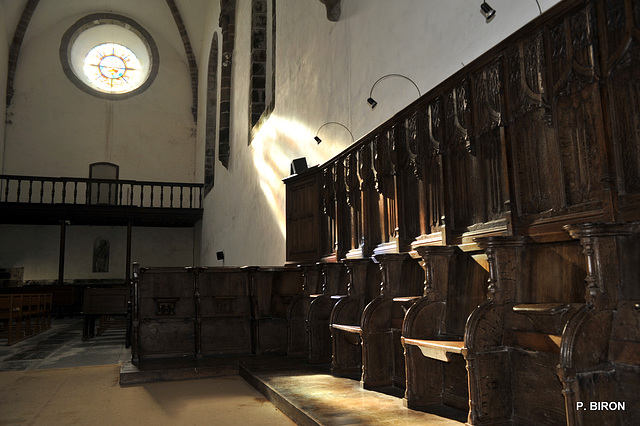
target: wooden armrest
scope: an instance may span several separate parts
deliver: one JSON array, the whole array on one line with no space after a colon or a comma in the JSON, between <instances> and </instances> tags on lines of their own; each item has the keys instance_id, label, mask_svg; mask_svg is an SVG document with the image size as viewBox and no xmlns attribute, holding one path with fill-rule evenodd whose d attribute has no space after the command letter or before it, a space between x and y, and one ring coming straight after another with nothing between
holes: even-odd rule
<instances>
[{"instance_id":1,"label":"wooden armrest","mask_svg":"<svg viewBox=\"0 0 640 426\"><path fill-rule=\"evenodd\" d=\"M346 295L334 295L330 296L331 298L332 299L340 299L348 296Z\"/></svg>"},{"instance_id":2,"label":"wooden armrest","mask_svg":"<svg viewBox=\"0 0 640 426\"><path fill-rule=\"evenodd\" d=\"M316 298L324 295L322 294L312 294L308 296L311 298Z\"/></svg>"},{"instance_id":3,"label":"wooden armrest","mask_svg":"<svg viewBox=\"0 0 640 426\"><path fill-rule=\"evenodd\" d=\"M362 330L360 326L355 326L339 324L331 324L331 327L340 330L348 332L353 333L361 334Z\"/></svg>"},{"instance_id":4,"label":"wooden armrest","mask_svg":"<svg viewBox=\"0 0 640 426\"><path fill-rule=\"evenodd\" d=\"M528 314L553 315L567 311L569 308L569 304L549 303L543 303L539 304L523 304L517 305L513 307L513 311L517 313Z\"/></svg>"},{"instance_id":5,"label":"wooden armrest","mask_svg":"<svg viewBox=\"0 0 640 426\"><path fill-rule=\"evenodd\" d=\"M409 302L414 301L423 297L424 296L407 296L405 297L397 297L392 299L394 303L395 302Z\"/></svg>"},{"instance_id":6,"label":"wooden armrest","mask_svg":"<svg viewBox=\"0 0 640 426\"><path fill-rule=\"evenodd\" d=\"M419 347L423 355L426 357L446 362L451 362L451 354L463 354L464 348L464 342L460 340L440 340L412 339L403 337L401 338L403 345L411 345Z\"/></svg>"}]
</instances>

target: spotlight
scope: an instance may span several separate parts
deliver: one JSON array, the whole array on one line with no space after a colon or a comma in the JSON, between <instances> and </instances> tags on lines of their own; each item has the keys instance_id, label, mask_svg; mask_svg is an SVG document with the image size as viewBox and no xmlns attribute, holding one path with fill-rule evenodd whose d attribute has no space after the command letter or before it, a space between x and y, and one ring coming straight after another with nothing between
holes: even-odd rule
<instances>
[{"instance_id":1,"label":"spotlight","mask_svg":"<svg viewBox=\"0 0 640 426\"><path fill-rule=\"evenodd\" d=\"M496 12L486 1L481 4L481 11L485 18L486 18L486 22L489 23L495 16Z\"/></svg>"},{"instance_id":2,"label":"spotlight","mask_svg":"<svg viewBox=\"0 0 640 426\"><path fill-rule=\"evenodd\" d=\"M317 135L322 128L329 124L336 124L341 126L346 129L349 133L353 142L355 141L354 137L351 131L343 124L338 122L332 121L325 123L321 126L319 128L316 132L316 137L315 135L314 139L319 145L322 141L322 139L318 136Z\"/></svg>"},{"instance_id":3,"label":"spotlight","mask_svg":"<svg viewBox=\"0 0 640 426\"><path fill-rule=\"evenodd\" d=\"M378 79L373 85L370 90L370 96L367 100L368 104L370 105L371 109L373 109L377 106L377 102L374 100L372 96L373 90L378 83L383 80L390 77L400 77L405 79L412 83L414 85L418 92L418 96L420 97L421 95L420 90L414 81L409 78L408 77L401 74L387 74Z\"/></svg>"}]
</instances>

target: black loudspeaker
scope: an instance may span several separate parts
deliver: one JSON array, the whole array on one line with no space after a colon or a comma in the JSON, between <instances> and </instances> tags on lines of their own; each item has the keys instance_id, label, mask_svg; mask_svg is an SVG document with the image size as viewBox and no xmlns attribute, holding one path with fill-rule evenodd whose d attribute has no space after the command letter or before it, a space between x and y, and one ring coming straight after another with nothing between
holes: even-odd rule
<instances>
[{"instance_id":1,"label":"black loudspeaker","mask_svg":"<svg viewBox=\"0 0 640 426\"><path fill-rule=\"evenodd\" d=\"M217 261L218 260L223 260L224 262L224 253L223 251L220 251L216 252Z\"/></svg>"},{"instance_id":2,"label":"black loudspeaker","mask_svg":"<svg viewBox=\"0 0 640 426\"><path fill-rule=\"evenodd\" d=\"M307 163L306 161L306 157L301 157L303 158L298 158L293 160L291 164L290 170L290 174L298 174L308 169Z\"/></svg>"}]
</instances>

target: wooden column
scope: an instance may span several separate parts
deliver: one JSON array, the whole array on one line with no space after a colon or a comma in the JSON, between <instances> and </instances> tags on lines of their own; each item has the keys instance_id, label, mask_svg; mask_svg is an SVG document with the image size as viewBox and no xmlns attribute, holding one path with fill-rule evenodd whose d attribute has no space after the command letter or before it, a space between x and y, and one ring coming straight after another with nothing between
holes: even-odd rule
<instances>
[{"instance_id":1,"label":"wooden column","mask_svg":"<svg viewBox=\"0 0 640 426\"><path fill-rule=\"evenodd\" d=\"M131 247L132 227L132 223L130 220L127 225L126 256L126 269L125 276L126 283L128 286L131 282Z\"/></svg>"},{"instance_id":2,"label":"wooden column","mask_svg":"<svg viewBox=\"0 0 640 426\"><path fill-rule=\"evenodd\" d=\"M66 235L66 220L61 220L60 239L59 262L58 282L59 286L63 284L65 255Z\"/></svg>"}]
</instances>

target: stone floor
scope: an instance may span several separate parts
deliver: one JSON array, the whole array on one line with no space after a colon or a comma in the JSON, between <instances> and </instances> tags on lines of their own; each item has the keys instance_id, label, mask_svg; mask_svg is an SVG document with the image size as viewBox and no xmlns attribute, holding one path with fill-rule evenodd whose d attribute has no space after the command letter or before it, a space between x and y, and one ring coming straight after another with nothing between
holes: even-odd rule
<instances>
[{"instance_id":1,"label":"stone floor","mask_svg":"<svg viewBox=\"0 0 640 426\"><path fill-rule=\"evenodd\" d=\"M75 318L53 319L51 329L16 343L11 346L6 346L6 339L0 343L0 371L21 371L99 365L122 364L130 355L129 350L125 348L124 341L125 332L123 328L107 328L101 335L82 341L82 318Z\"/></svg>"},{"instance_id":2,"label":"stone floor","mask_svg":"<svg viewBox=\"0 0 640 426\"><path fill-rule=\"evenodd\" d=\"M240 375L257 389L281 411L286 414L298 424L307 425L462 425L466 419L466 414L446 407L430 407L429 413L407 409L403 405L402 390L395 388L389 388L373 391L362 389L358 380L335 377L329 373L329 366L312 366L304 363L286 362L277 362L263 363L250 361L240 364Z\"/></svg>"},{"instance_id":3,"label":"stone floor","mask_svg":"<svg viewBox=\"0 0 640 426\"><path fill-rule=\"evenodd\" d=\"M120 385L124 386L184 379L241 376L275 406L299 425L313 425L390 424L461 425L466 419L464 413L442 407L433 407L429 413L406 409L403 405L401 389L393 388L371 391L362 389L358 380L334 377L330 374L328 365L308 365L305 359L280 356L269 356L219 357L202 359L160 360L133 366L130 361L131 353L124 345L124 329L107 329L102 335L82 341L82 319L53 320L51 329L10 346L0 346L0 371L6 372L63 368L83 366L120 364Z\"/></svg>"}]
</instances>

